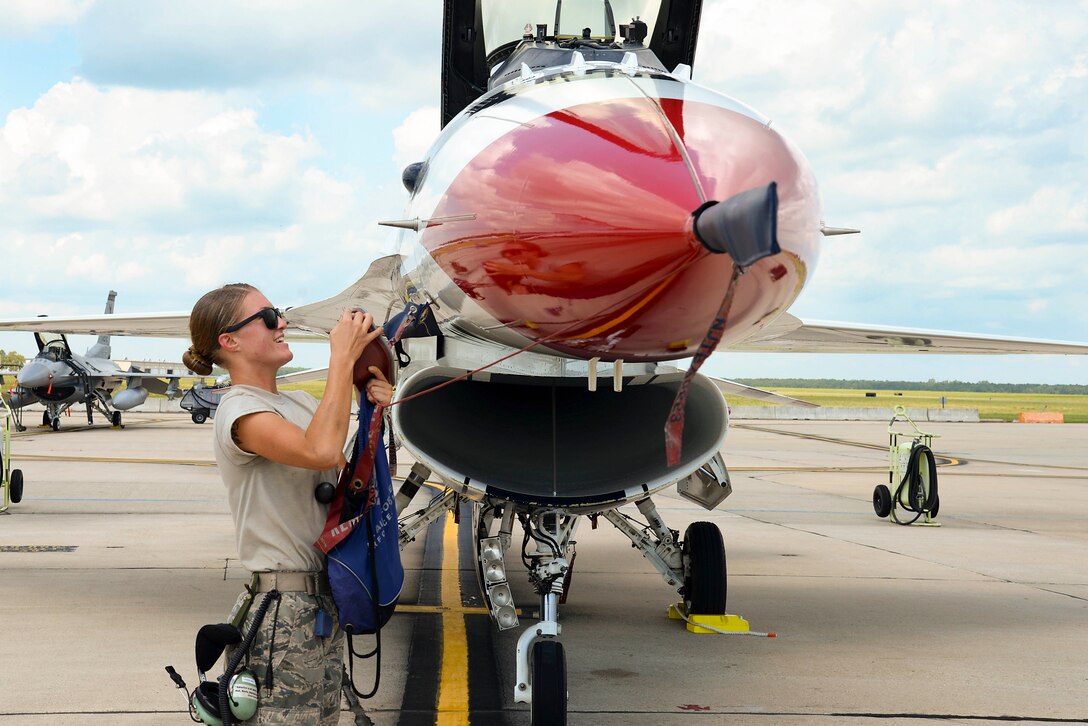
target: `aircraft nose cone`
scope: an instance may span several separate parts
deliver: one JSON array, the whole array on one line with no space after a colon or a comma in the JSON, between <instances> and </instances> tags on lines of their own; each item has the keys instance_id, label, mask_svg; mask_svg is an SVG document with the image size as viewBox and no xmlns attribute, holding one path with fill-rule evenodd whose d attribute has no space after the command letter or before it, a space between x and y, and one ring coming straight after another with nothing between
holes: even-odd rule
<instances>
[{"instance_id":1,"label":"aircraft nose cone","mask_svg":"<svg viewBox=\"0 0 1088 726\"><path fill-rule=\"evenodd\" d=\"M20 370L17 376L17 381L19 385L25 388L38 388L49 385L50 377L54 372L48 364L38 361L30 361Z\"/></svg>"},{"instance_id":2,"label":"aircraft nose cone","mask_svg":"<svg viewBox=\"0 0 1088 726\"><path fill-rule=\"evenodd\" d=\"M432 216L462 220L424 228L420 243L469 301L497 323L530 339L549 338L548 347L572 356L651 361L693 356L715 318L734 268L730 254L711 254L691 236L692 212L708 201L724 202L752 189L776 187L778 240L789 255L777 259L750 257L753 266L737 284L737 298L723 340L734 340L787 307L801 289L818 242L818 205L805 161L767 124L732 109L728 104L692 90L693 98L634 96L580 102L511 126L453 176ZM563 83L533 91L533 97L563 105ZM442 155L433 157L432 182L440 176ZM487 118L506 113L502 104L488 108ZM530 103L519 95L504 104Z\"/></svg>"}]
</instances>

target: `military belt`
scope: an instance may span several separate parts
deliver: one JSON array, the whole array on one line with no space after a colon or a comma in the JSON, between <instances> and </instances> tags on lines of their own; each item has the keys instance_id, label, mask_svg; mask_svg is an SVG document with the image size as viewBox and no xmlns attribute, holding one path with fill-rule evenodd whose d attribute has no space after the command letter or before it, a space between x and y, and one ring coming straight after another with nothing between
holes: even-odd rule
<instances>
[{"instance_id":1,"label":"military belt","mask_svg":"<svg viewBox=\"0 0 1088 726\"><path fill-rule=\"evenodd\" d=\"M277 590L281 592L303 592L313 595L330 595L331 592L326 572L261 572L253 574L256 581L255 592L268 592L272 590Z\"/></svg>"}]
</instances>

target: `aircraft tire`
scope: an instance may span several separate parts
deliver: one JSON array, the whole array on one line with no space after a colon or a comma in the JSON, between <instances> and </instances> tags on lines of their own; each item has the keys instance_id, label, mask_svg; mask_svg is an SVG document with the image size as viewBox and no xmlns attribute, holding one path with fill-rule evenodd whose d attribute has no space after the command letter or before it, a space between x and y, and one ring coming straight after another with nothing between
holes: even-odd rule
<instances>
[{"instance_id":1,"label":"aircraft tire","mask_svg":"<svg viewBox=\"0 0 1088 726\"><path fill-rule=\"evenodd\" d=\"M889 516L893 507L892 497L889 489L885 484L880 484L875 487L873 494L873 504L874 510L878 517L885 518Z\"/></svg>"},{"instance_id":2,"label":"aircraft tire","mask_svg":"<svg viewBox=\"0 0 1088 726\"><path fill-rule=\"evenodd\" d=\"M202 411L194 411L191 416L193 423L198 424L203 424L207 419L207 414Z\"/></svg>"},{"instance_id":3,"label":"aircraft tire","mask_svg":"<svg viewBox=\"0 0 1088 726\"><path fill-rule=\"evenodd\" d=\"M22 499L24 483L23 480L23 472L19 469L13 469L10 471L9 486L9 498L12 503L19 503Z\"/></svg>"},{"instance_id":4,"label":"aircraft tire","mask_svg":"<svg viewBox=\"0 0 1088 726\"><path fill-rule=\"evenodd\" d=\"M115 427L120 427L122 424L122 415L120 411L113 411L110 416L111 425Z\"/></svg>"},{"instance_id":5,"label":"aircraft tire","mask_svg":"<svg viewBox=\"0 0 1088 726\"><path fill-rule=\"evenodd\" d=\"M567 722L567 686L565 656L562 644L558 640L549 639L538 641L533 645L531 663L532 692L531 713L531 726L565 726Z\"/></svg>"},{"instance_id":6,"label":"aircraft tire","mask_svg":"<svg viewBox=\"0 0 1088 726\"><path fill-rule=\"evenodd\" d=\"M684 594L685 607L688 614L703 614L722 615L726 613L727 581L726 552L719 527L710 522L693 522L686 531L683 543L683 552L685 567Z\"/></svg>"},{"instance_id":7,"label":"aircraft tire","mask_svg":"<svg viewBox=\"0 0 1088 726\"><path fill-rule=\"evenodd\" d=\"M43 412L43 416L42 425L47 427L52 425L52 418L47 411Z\"/></svg>"},{"instance_id":8,"label":"aircraft tire","mask_svg":"<svg viewBox=\"0 0 1088 726\"><path fill-rule=\"evenodd\" d=\"M53 431L60 431L60 421L59 416L54 418L53 418L49 424Z\"/></svg>"}]
</instances>

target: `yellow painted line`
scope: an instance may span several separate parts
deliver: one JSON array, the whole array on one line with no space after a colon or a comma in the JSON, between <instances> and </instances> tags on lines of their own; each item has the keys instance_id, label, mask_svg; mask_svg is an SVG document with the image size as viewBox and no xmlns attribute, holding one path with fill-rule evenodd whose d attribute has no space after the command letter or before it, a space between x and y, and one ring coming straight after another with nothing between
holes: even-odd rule
<instances>
[{"instance_id":1,"label":"yellow painted line","mask_svg":"<svg viewBox=\"0 0 1088 726\"><path fill-rule=\"evenodd\" d=\"M410 605L398 604L395 610L399 613L436 614L444 614L449 612L476 615L489 615L489 609L481 607L464 607L460 608L443 605L432 606L422 605Z\"/></svg>"},{"instance_id":2,"label":"yellow painted line","mask_svg":"<svg viewBox=\"0 0 1088 726\"><path fill-rule=\"evenodd\" d=\"M456 526L451 512L447 517L444 527L441 590L443 607L448 609L442 613L442 645L441 674L435 724L439 726L469 726L468 673L467 638L460 588L459 557Z\"/></svg>"}]
</instances>

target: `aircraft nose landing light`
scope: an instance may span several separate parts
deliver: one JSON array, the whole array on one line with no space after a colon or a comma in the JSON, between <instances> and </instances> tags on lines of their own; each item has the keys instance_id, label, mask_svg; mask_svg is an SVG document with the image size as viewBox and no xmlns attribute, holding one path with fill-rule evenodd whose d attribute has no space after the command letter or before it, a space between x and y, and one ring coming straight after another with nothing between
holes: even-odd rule
<instances>
[{"instance_id":1,"label":"aircraft nose landing light","mask_svg":"<svg viewBox=\"0 0 1088 726\"><path fill-rule=\"evenodd\" d=\"M479 540L479 555L481 571L484 582L484 595L493 618L500 630L504 630L516 627L519 621L513 602L512 592L507 581L501 541L498 536Z\"/></svg>"}]
</instances>

